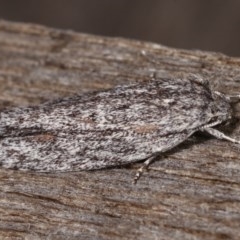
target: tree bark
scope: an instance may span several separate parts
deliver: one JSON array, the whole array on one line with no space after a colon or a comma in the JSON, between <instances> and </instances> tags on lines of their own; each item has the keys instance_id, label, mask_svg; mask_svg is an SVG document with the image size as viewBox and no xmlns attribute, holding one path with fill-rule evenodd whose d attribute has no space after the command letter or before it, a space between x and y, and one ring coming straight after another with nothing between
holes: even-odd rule
<instances>
[{"instance_id":1,"label":"tree bark","mask_svg":"<svg viewBox=\"0 0 240 240\"><path fill-rule=\"evenodd\" d=\"M48 174L0 169L0 239L7 239L240 239L240 165L239 146L204 135L196 134L185 143L151 165L149 171L144 173L136 185L132 184L135 174L141 163L133 164L126 167L71 173ZM0 109L13 106L35 105L48 100L85 92L110 88L116 85L146 80L150 79L153 72L158 77L174 77L190 73L199 73L209 80L213 89L228 94L240 93L240 59L229 57L219 53L175 49L156 44L117 38L110 38L53 29L32 24L14 23L0 20ZM240 105L236 104L234 108L235 119L232 124L223 128L224 132L240 140L240 125L238 120L240 116ZM144 49L146 56L141 53Z\"/></svg>"}]
</instances>

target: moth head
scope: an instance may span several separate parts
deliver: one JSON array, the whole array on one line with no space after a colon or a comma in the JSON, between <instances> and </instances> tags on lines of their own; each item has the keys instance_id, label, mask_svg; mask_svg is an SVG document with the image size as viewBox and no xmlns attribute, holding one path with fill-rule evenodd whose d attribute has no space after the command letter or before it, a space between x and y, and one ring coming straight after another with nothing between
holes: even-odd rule
<instances>
[{"instance_id":1,"label":"moth head","mask_svg":"<svg viewBox=\"0 0 240 240\"><path fill-rule=\"evenodd\" d=\"M213 102L211 106L211 113L212 117L211 118L211 122L229 123L232 118L233 114L232 107L228 97L221 93L215 91L212 96L214 101Z\"/></svg>"}]
</instances>

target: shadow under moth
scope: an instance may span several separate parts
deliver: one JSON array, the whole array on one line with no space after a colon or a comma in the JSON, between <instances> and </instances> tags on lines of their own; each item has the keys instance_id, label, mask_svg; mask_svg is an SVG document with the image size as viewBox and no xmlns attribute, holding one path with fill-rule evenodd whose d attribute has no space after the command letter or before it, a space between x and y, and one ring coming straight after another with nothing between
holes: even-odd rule
<instances>
[{"instance_id":1,"label":"shadow under moth","mask_svg":"<svg viewBox=\"0 0 240 240\"><path fill-rule=\"evenodd\" d=\"M184 141L197 131L204 131L217 138L240 144L240 142L225 135L213 127L231 119L232 115L231 98L210 89L208 81L197 75L192 75L182 78L159 78L140 83L118 86L109 90L70 97L36 106L8 109L0 112L0 167L22 170L29 170L41 172L61 172L98 169L128 164L145 159L145 167L151 163L155 157L175 147ZM136 179L140 176L143 166L137 174Z\"/></svg>"}]
</instances>

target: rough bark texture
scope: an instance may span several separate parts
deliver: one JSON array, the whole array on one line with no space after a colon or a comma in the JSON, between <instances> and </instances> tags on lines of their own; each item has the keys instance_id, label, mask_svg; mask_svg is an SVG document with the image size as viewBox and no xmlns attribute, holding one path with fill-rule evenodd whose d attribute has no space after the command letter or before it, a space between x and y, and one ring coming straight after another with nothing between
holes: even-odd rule
<instances>
[{"instance_id":1,"label":"rough bark texture","mask_svg":"<svg viewBox=\"0 0 240 240\"><path fill-rule=\"evenodd\" d=\"M137 170L141 164L134 164L128 167L86 172L59 174L43 174L0 169L0 239L240 239L240 163L239 146L204 135L196 135L188 141L152 165L149 171L142 176L136 185L131 184ZM190 73L200 73L209 79L214 89L229 94L240 93L240 59L228 57L219 53L179 50L155 44L116 38L108 38L52 29L40 26L0 21L0 108L36 104L51 99L78 93L109 88L115 85L148 79L154 71L159 77ZM236 120L223 130L229 135L240 138L240 108L238 103L235 107ZM147 51L147 58L141 54L141 50Z\"/></svg>"}]
</instances>

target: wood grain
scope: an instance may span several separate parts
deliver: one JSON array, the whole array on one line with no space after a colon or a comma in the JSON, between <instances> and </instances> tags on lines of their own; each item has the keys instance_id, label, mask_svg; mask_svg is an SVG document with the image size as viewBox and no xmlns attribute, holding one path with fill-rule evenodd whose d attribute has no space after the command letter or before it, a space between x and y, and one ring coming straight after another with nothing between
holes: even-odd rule
<instances>
[{"instance_id":1,"label":"wood grain","mask_svg":"<svg viewBox=\"0 0 240 240\"><path fill-rule=\"evenodd\" d=\"M0 169L0 239L240 239L240 147L227 142L214 139L206 135L197 134L186 142L151 165L150 170L142 176L136 185L132 184L135 173L141 164L135 164L127 167L85 172L60 174L43 174ZM160 77L172 77L192 73L199 73L209 79L214 89L227 94L240 93L240 59L216 53L175 49L156 44L117 38L110 38L48 28L31 24L14 23L0 20L0 108L37 104L52 99L84 92L109 88L118 84L147 80L153 73ZM221 128L224 132L240 140L240 104L235 104L235 119L231 125ZM146 51L147 57L141 54L142 50Z\"/></svg>"}]
</instances>

